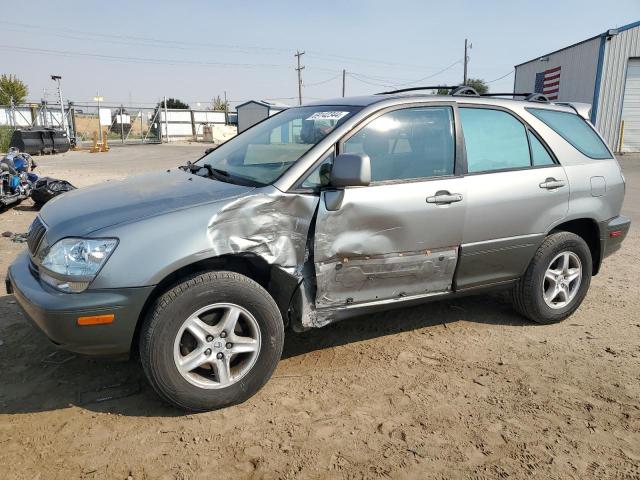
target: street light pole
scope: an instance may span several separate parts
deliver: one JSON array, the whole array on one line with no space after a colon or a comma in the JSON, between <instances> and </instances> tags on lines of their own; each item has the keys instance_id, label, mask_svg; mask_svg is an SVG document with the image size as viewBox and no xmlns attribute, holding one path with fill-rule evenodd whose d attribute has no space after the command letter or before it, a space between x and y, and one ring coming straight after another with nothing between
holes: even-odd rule
<instances>
[{"instance_id":1,"label":"street light pole","mask_svg":"<svg viewBox=\"0 0 640 480\"><path fill-rule=\"evenodd\" d=\"M61 87L61 76L57 75L51 75L51 79L57 82L57 85L59 97L61 113L62 117L62 126L66 133L67 139L71 140L70 139L70 134L67 121L66 119L64 107L63 98Z\"/></svg>"}]
</instances>

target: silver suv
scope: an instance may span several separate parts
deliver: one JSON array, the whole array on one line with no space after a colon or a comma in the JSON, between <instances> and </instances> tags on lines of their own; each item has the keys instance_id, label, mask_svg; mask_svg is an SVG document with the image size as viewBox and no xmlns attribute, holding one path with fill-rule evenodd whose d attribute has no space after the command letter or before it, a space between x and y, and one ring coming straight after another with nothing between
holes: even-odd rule
<instances>
[{"instance_id":1,"label":"silver suv","mask_svg":"<svg viewBox=\"0 0 640 480\"><path fill-rule=\"evenodd\" d=\"M162 397L181 408L202 411L241 402L253 395L269 379L281 355L285 330L298 332L356 315L503 287L511 289L516 310L533 322L550 323L565 319L579 307L603 259L619 247L631 223L619 215L626 186L616 159L586 118L588 106L552 104L538 94L519 100L479 95L465 87L442 96L403 91L319 102L283 111L260 123L184 167L69 192L47 204L29 230L28 249L10 266L7 285L27 314L53 342L70 351L91 355L124 356L137 350L149 382Z\"/></svg>"}]
</instances>

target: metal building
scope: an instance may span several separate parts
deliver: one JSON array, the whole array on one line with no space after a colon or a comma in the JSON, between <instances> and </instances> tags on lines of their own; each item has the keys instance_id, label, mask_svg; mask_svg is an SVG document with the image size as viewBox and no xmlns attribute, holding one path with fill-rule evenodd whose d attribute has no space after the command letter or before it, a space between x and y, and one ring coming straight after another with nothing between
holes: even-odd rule
<instances>
[{"instance_id":1,"label":"metal building","mask_svg":"<svg viewBox=\"0 0 640 480\"><path fill-rule=\"evenodd\" d=\"M640 152L640 20L616 29L612 29L578 43L547 54L515 66L514 91L518 93L538 92L546 94L552 101L591 103L591 120L614 151L631 152Z\"/></svg>"},{"instance_id":2,"label":"metal building","mask_svg":"<svg viewBox=\"0 0 640 480\"><path fill-rule=\"evenodd\" d=\"M257 123L274 114L288 108L288 105L273 103L262 100L250 100L236 107L237 114L238 134Z\"/></svg>"}]
</instances>

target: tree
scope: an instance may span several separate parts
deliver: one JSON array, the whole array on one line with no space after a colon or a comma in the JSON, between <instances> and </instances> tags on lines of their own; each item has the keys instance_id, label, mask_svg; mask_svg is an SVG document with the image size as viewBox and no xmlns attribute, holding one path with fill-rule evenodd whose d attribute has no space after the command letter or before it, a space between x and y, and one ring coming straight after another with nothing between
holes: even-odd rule
<instances>
[{"instance_id":1,"label":"tree","mask_svg":"<svg viewBox=\"0 0 640 480\"><path fill-rule=\"evenodd\" d=\"M158 115L158 109L163 109L164 111L165 105L164 99L155 106L151 119L152 119L153 123L150 130L152 134L157 135L158 131L157 125L159 124L160 120L160 115ZM166 109L190 109L190 106L178 99L172 98L168 98L166 101Z\"/></svg>"},{"instance_id":2,"label":"tree","mask_svg":"<svg viewBox=\"0 0 640 480\"><path fill-rule=\"evenodd\" d=\"M190 107L189 105L185 103L178 99L170 98L168 98L166 108L169 109L189 109ZM158 106L162 106L164 109L164 101L158 102Z\"/></svg>"},{"instance_id":3,"label":"tree","mask_svg":"<svg viewBox=\"0 0 640 480\"><path fill-rule=\"evenodd\" d=\"M24 101L28 94L28 88L24 82L23 82L14 75L1 74L0 79L0 105L10 105L12 98L15 103L20 103Z\"/></svg>"},{"instance_id":4,"label":"tree","mask_svg":"<svg viewBox=\"0 0 640 480\"><path fill-rule=\"evenodd\" d=\"M213 99L212 106L212 110L217 111L221 111L228 112L229 106L229 102L225 100L222 100L220 96L219 95Z\"/></svg>"},{"instance_id":5,"label":"tree","mask_svg":"<svg viewBox=\"0 0 640 480\"><path fill-rule=\"evenodd\" d=\"M484 80L477 78L469 78L467 81L466 85L471 87L475 89L478 93L482 95L483 94L488 93L489 89L488 85L486 84Z\"/></svg>"}]
</instances>

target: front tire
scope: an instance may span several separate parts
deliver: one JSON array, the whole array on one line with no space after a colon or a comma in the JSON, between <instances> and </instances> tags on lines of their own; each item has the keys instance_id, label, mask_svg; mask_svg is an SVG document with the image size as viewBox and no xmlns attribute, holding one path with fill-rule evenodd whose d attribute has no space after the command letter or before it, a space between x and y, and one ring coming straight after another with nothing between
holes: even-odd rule
<instances>
[{"instance_id":1,"label":"front tire","mask_svg":"<svg viewBox=\"0 0 640 480\"><path fill-rule=\"evenodd\" d=\"M158 394L171 404L186 410L207 411L243 402L257 392L271 376L281 356L284 339L284 326L279 309L270 294L253 280L234 272L217 271L206 273L187 279L159 297L143 325L140 341L140 353L143 369L149 381Z\"/></svg>"},{"instance_id":2,"label":"front tire","mask_svg":"<svg viewBox=\"0 0 640 480\"><path fill-rule=\"evenodd\" d=\"M589 247L581 237L569 232L558 232L548 236L539 248L524 274L513 287L512 296L514 307L520 314L537 323L548 324L560 322L574 313L586 296L592 276L592 259Z\"/></svg>"}]
</instances>

